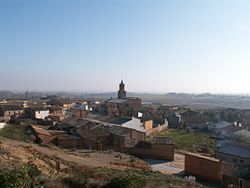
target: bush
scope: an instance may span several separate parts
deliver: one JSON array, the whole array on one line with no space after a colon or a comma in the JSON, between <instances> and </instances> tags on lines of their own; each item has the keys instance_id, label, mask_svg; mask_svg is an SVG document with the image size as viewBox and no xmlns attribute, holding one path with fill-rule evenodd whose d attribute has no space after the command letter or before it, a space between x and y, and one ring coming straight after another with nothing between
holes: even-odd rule
<instances>
[{"instance_id":1,"label":"bush","mask_svg":"<svg viewBox=\"0 0 250 188\"><path fill-rule=\"evenodd\" d=\"M80 169L74 168L72 175L73 173L73 175L69 177L64 178L62 182L64 184L70 188L82 188L86 187L89 181L89 177L82 171Z\"/></svg>"},{"instance_id":2,"label":"bush","mask_svg":"<svg viewBox=\"0 0 250 188\"><path fill-rule=\"evenodd\" d=\"M146 183L146 180L144 176L133 174L128 174L130 175L119 177L113 178L109 183L103 186L103 188L141 188L145 187Z\"/></svg>"},{"instance_id":3,"label":"bush","mask_svg":"<svg viewBox=\"0 0 250 188\"><path fill-rule=\"evenodd\" d=\"M8 125L4 127L5 128L0 129L0 136L10 139L21 141L27 141L28 139L25 133L25 127L18 125Z\"/></svg>"},{"instance_id":4,"label":"bush","mask_svg":"<svg viewBox=\"0 0 250 188\"><path fill-rule=\"evenodd\" d=\"M29 163L20 168L16 168L11 170L8 170L0 171L0 188L22 188L37 187L42 187L39 182L36 181L37 176L41 174L41 173L35 165L31 163Z\"/></svg>"}]
</instances>

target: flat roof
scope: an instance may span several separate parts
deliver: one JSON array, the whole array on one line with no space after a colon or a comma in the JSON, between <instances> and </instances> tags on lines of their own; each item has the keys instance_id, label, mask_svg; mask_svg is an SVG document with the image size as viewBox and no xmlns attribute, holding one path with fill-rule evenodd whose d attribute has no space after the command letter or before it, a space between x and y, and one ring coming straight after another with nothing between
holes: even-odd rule
<instances>
[{"instance_id":1,"label":"flat roof","mask_svg":"<svg viewBox=\"0 0 250 188\"><path fill-rule=\"evenodd\" d=\"M217 152L226 154L239 157L246 158L250 158L250 146L246 145L239 144L233 143L226 143L222 145L218 147L219 148L215 151Z\"/></svg>"},{"instance_id":2,"label":"flat roof","mask_svg":"<svg viewBox=\"0 0 250 188\"><path fill-rule=\"evenodd\" d=\"M127 102L127 100L125 99L113 99L106 101L109 103L116 103L121 104Z\"/></svg>"},{"instance_id":3,"label":"flat roof","mask_svg":"<svg viewBox=\"0 0 250 188\"><path fill-rule=\"evenodd\" d=\"M220 160L212 157L206 156L196 153L195 153L188 152L184 154L187 155L188 155L200 158L212 161L217 162L221 161Z\"/></svg>"}]
</instances>

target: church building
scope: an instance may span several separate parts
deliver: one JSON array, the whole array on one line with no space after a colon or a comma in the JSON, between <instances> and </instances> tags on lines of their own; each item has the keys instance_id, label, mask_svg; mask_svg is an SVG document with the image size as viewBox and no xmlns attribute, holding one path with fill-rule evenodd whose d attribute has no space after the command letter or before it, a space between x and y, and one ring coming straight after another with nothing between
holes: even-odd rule
<instances>
[{"instance_id":1,"label":"church building","mask_svg":"<svg viewBox=\"0 0 250 188\"><path fill-rule=\"evenodd\" d=\"M134 116L136 117L138 112L141 107L141 99L137 97L127 97L127 94L125 89L125 85L123 81L123 79L119 85L118 96L118 98L114 99L110 98L112 99L107 100L105 104L107 113L108 116L119 117L123 116L124 117L130 117Z\"/></svg>"}]
</instances>

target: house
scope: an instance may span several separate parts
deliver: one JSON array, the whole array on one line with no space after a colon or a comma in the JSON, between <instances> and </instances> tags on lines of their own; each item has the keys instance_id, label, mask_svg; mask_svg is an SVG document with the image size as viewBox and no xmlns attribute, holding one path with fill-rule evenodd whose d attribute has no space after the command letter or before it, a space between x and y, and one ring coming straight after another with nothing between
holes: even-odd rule
<instances>
[{"instance_id":1,"label":"house","mask_svg":"<svg viewBox=\"0 0 250 188\"><path fill-rule=\"evenodd\" d=\"M223 183L227 184L231 184L235 185L239 187L246 188L250 187L250 145L232 142L227 142L217 147L217 149L215 153L215 157L220 160L233 164L233 173L224 175L223 179Z\"/></svg>"},{"instance_id":2,"label":"house","mask_svg":"<svg viewBox=\"0 0 250 188\"><path fill-rule=\"evenodd\" d=\"M64 102L62 105L63 109L66 110L73 108L73 106L76 104L72 102Z\"/></svg>"},{"instance_id":3,"label":"house","mask_svg":"<svg viewBox=\"0 0 250 188\"><path fill-rule=\"evenodd\" d=\"M107 147L112 145L112 139L111 134L103 125L91 122L89 122L85 124L80 126L76 129L76 135L80 136L83 140L84 146L85 148L96 149L98 148L102 150L103 149L107 148Z\"/></svg>"},{"instance_id":4,"label":"house","mask_svg":"<svg viewBox=\"0 0 250 188\"><path fill-rule=\"evenodd\" d=\"M31 107L29 108L28 108L25 110L26 114L30 116L31 118L35 119L39 119L43 120L50 115L50 111L47 109L43 107Z\"/></svg>"},{"instance_id":5,"label":"house","mask_svg":"<svg viewBox=\"0 0 250 188\"><path fill-rule=\"evenodd\" d=\"M81 109L77 108L72 108L65 111L65 118L70 118L70 117L78 119L82 119L86 118L89 112L86 110Z\"/></svg>"},{"instance_id":6,"label":"house","mask_svg":"<svg viewBox=\"0 0 250 188\"><path fill-rule=\"evenodd\" d=\"M65 119L61 122L57 124L50 127L49 129L59 130L63 130L72 135L81 137L83 140L83 144L85 148L97 148L97 144L99 148L111 148L116 149L121 148L132 147L140 141L145 139L145 131L139 131L135 129L131 128L132 126L129 128L122 126L127 120L117 118L113 118L105 116L99 116L89 115L87 119L79 119L71 118ZM140 119L139 124L140 126Z\"/></svg>"},{"instance_id":7,"label":"house","mask_svg":"<svg viewBox=\"0 0 250 188\"><path fill-rule=\"evenodd\" d=\"M208 129L208 123L206 123L210 121L210 117L200 112L194 111L189 109L187 110L181 114L184 122L185 126L187 126L193 129L204 130Z\"/></svg>"},{"instance_id":8,"label":"house","mask_svg":"<svg viewBox=\"0 0 250 188\"><path fill-rule=\"evenodd\" d=\"M162 160L170 160L170 161L174 160L174 145L171 139L170 139L166 137L158 137L154 138L153 142L145 141L140 141L133 147L128 149L128 152L133 155L135 155L142 158L146 158Z\"/></svg>"},{"instance_id":9,"label":"house","mask_svg":"<svg viewBox=\"0 0 250 188\"><path fill-rule=\"evenodd\" d=\"M123 115L128 115L126 114L128 113L124 114L124 109L126 109L127 104L127 100L125 99L111 99L105 102L105 103L107 114L108 116L117 117ZM123 109L123 113L119 110L122 109Z\"/></svg>"},{"instance_id":10,"label":"house","mask_svg":"<svg viewBox=\"0 0 250 188\"><path fill-rule=\"evenodd\" d=\"M116 118L108 118L103 121L105 122L113 125L129 128L134 129L138 131L145 132L145 130L142 124L140 119L133 117L130 118L126 117L118 117Z\"/></svg>"},{"instance_id":11,"label":"house","mask_svg":"<svg viewBox=\"0 0 250 188\"><path fill-rule=\"evenodd\" d=\"M172 114L168 117L169 127L170 128L180 128L181 124L181 115L180 115L175 112L171 113Z\"/></svg>"},{"instance_id":12,"label":"house","mask_svg":"<svg viewBox=\"0 0 250 188\"><path fill-rule=\"evenodd\" d=\"M238 142L244 143L246 144L250 144L250 131L244 129L240 129L242 130L239 130L233 133L233 134L232 138Z\"/></svg>"},{"instance_id":13,"label":"house","mask_svg":"<svg viewBox=\"0 0 250 188\"><path fill-rule=\"evenodd\" d=\"M111 133L112 137L112 144L115 148L115 150L118 149L130 148L135 146L138 142L145 140L145 132L142 132L134 129L123 127L112 125L110 126L106 126L107 130Z\"/></svg>"},{"instance_id":14,"label":"house","mask_svg":"<svg viewBox=\"0 0 250 188\"><path fill-rule=\"evenodd\" d=\"M231 138L235 132L242 130L243 128L237 126L232 124L229 125L220 129L220 135L225 138Z\"/></svg>"},{"instance_id":15,"label":"house","mask_svg":"<svg viewBox=\"0 0 250 188\"><path fill-rule=\"evenodd\" d=\"M144 130L146 130L146 134L147 136L161 132L168 129L169 125L168 126L168 122L165 118L165 121L161 122L162 121L156 121L158 122L154 121L152 123L153 125L151 129L150 127L152 126L146 126L148 125L144 123L146 122L143 123L144 128L148 128Z\"/></svg>"},{"instance_id":16,"label":"house","mask_svg":"<svg viewBox=\"0 0 250 188\"><path fill-rule=\"evenodd\" d=\"M243 166L250 165L250 147L249 145L232 142L227 142L219 146L217 146L217 148L215 152L215 157L218 159L232 163L237 164L235 165Z\"/></svg>"},{"instance_id":17,"label":"house","mask_svg":"<svg viewBox=\"0 0 250 188\"><path fill-rule=\"evenodd\" d=\"M142 125L146 131L152 129L153 127L153 120L151 119L147 119L149 120L142 120Z\"/></svg>"},{"instance_id":18,"label":"house","mask_svg":"<svg viewBox=\"0 0 250 188\"><path fill-rule=\"evenodd\" d=\"M49 116L52 120L57 121L62 121L65 117L65 112L63 108L58 106L50 106L46 109L49 110Z\"/></svg>"},{"instance_id":19,"label":"house","mask_svg":"<svg viewBox=\"0 0 250 188\"><path fill-rule=\"evenodd\" d=\"M66 135L66 132L64 131L51 130L47 130L38 126L32 125L31 125L27 127L26 132L26 133L30 138L32 140L36 143L43 144L47 144L52 143L56 136L61 135Z\"/></svg>"},{"instance_id":20,"label":"house","mask_svg":"<svg viewBox=\"0 0 250 188\"><path fill-rule=\"evenodd\" d=\"M18 117L23 114L24 111L22 107L21 106L5 105L1 105L0 108L0 118L1 122L7 122L13 117Z\"/></svg>"},{"instance_id":21,"label":"house","mask_svg":"<svg viewBox=\"0 0 250 188\"><path fill-rule=\"evenodd\" d=\"M221 129L230 125L231 125L231 123L224 121L220 121L222 122L214 123L210 123L212 122L208 123L208 129L215 132L219 133L221 130Z\"/></svg>"},{"instance_id":22,"label":"house","mask_svg":"<svg viewBox=\"0 0 250 188\"><path fill-rule=\"evenodd\" d=\"M53 143L54 145L62 147L67 149L78 148L83 148L84 143L82 139L80 137L71 135L63 134L59 134L61 135L57 135L53 140Z\"/></svg>"}]
</instances>

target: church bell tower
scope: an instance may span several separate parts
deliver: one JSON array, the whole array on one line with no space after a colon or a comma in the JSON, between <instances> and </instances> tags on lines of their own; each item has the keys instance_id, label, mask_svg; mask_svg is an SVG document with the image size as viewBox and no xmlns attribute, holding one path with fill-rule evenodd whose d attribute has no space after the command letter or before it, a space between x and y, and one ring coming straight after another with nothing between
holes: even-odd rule
<instances>
[{"instance_id":1,"label":"church bell tower","mask_svg":"<svg viewBox=\"0 0 250 188\"><path fill-rule=\"evenodd\" d=\"M119 85L118 98L119 99L126 99L125 83L124 85L123 81L123 79Z\"/></svg>"}]
</instances>

